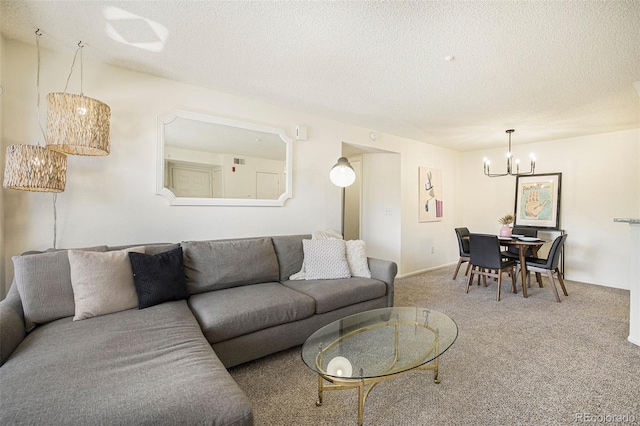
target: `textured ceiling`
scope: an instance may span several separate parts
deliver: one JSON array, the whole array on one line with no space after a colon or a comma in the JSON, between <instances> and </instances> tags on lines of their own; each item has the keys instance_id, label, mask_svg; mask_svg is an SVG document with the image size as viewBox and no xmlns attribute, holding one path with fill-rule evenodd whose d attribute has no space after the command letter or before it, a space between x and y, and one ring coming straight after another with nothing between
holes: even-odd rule
<instances>
[{"instance_id":1,"label":"textured ceiling","mask_svg":"<svg viewBox=\"0 0 640 426\"><path fill-rule=\"evenodd\" d=\"M42 29L41 46L72 55L78 40L85 42L84 58L185 82L417 140L464 151L506 145L505 128L516 128L513 144L546 140L640 127L640 24L640 1L402 1L257 1L0 1L0 28L5 37L34 45L34 29Z\"/></svg>"}]
</instances>

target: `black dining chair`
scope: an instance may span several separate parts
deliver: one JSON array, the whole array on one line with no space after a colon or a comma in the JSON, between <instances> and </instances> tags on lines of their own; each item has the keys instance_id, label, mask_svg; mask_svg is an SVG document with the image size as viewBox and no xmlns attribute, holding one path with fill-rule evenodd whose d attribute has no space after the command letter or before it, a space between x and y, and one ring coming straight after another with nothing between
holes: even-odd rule
<instances>
[{"instance_id":1,"label":"black dining chair","mask_svg":"<svg viewBox=\"0 0 640 426\"><path fill-rule=\"evenodd\" d=\"M453 278L455 280L459 271L460 267L462 263L471 261L470 260L469 239L464 237L468 237L470 233L467 227L460 228L455 228L455 232L457 237L459 248L459 260L456 269L454 273ZM469 262L466 270L465 277L468 273L471 265Z\"/></svg>"},{"instance_id":2,"label":"black dining chair","mask_svg":"<svg viewBox=\"0 0 640 426\"><path fill-rule=\"evenodd\" d=\"M466 292L468 293L474 275L482 276L486 284L486 277L497 278L497 300L500 300L501 294L502 276L503 272L510 272L512 281L512 291L517 294L514 269L515 263L513 260L504 260L501 254L499 241L496 235L475 234L471 233L469 238L470 258L471 269L467 281Z\"/></svg>"},{"instance_id":3,"label":"black dining chair","mask_svg":"<svg viewBox=\"0 0 640 426\"><path fill-rule=\"evenodd\" d=\"M545 273L549 280L557 302L561 302L553 274L555 273L557 277L564 295L568 297L568 294L560 271L558 267L559 263L560 254L567 238L567 234L556 237L549 251L547 259L533 258L528 257L525 259L528 272L541 273ZM521 266L517 260L516 274L518 274Z\"/></svg>"},{"instance_id":4,"label":"black dining chair","mask_svg":"<svg viewBox=\"0 0 640 426\"><path fill-rule=\"evenodd\" d=\"M537 229L522 227L512 227L512 234L521 235L528 237L537 237L538 232ZM513 260L519 260L519 251L518 247L514 246L509 246L506 250L502 252L502 255L507 258ZM525 256L533 257L533 253L531 248L528 248L525 253Z\"/></svg>"}]
</instances>

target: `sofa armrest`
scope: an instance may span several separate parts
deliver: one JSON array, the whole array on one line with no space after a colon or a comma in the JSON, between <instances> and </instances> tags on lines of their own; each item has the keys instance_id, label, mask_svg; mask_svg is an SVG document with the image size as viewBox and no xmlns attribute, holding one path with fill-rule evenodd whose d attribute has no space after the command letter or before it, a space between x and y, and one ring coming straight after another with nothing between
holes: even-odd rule
<instances>
[{"instance_id":1,"label":"sofa armrest","mask_svg":"<svg viewBox=\"0 0 640 426\"><path fill-rule=\"evenodd\" d=\"M368 262L369 268L371 272L372 278L382 281L387 285L387 306L392 308L394 300L394 281L397 274L397 265L395 262L368 257Z\"/></svg>"},{"instance_id":2,"label":"sofa armrest","mask_svg":"<svg viewBox=\"0 0 640 426\"><path fill-rule=\"evenodd\" d=\"M6 298L0 302L0 367L6 361L26 336L22 303L15 282L14 282L10 288Z\"/></svg>"}]
</instances>

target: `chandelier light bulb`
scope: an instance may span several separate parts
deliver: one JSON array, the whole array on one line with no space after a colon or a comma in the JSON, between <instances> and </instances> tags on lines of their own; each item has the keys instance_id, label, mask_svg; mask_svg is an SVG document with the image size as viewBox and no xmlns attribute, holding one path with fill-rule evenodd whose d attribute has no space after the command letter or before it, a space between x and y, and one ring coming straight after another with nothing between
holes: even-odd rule
<instances>
[{"instance_id":1,"label":"chandelier light bulb","mask_svg":"<svg viewBox=\"0 0 640 426\"><path fill-rule=\"evenodd\" d=\"M508 135L508 150L506 154L506 171L503 173L491 173L489 169L489 160L484 156L484 174L489 177L514 176L518 176L531 175L535 174L535 165L536 159L534 154L530 154L531 159L529 171L520 172L520 159L513 159L513 154L511 150L511 135L516 131L513 129L505 130Z\"/></svg>"}]
</instances>

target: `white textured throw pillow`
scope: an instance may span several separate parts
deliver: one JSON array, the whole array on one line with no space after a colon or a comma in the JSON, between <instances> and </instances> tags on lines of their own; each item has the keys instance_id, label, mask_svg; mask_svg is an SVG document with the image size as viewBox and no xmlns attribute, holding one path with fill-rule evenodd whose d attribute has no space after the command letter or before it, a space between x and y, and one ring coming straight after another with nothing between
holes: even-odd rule
<instances>
[{"instance_id":1,"label":"white textured throw pillow","mask_svg":"<svg viewBox=\"0 0 640 426\"><path fill-rule=\"evenodd\" d=\"M305 280L320 279L337 279L350 278L351 274L349 268L346 258L346 248L344 240L334 239L327 240L303 240L303 245L305 268Z\"/></svg>"},{"instance_id":2,"label":"white textured throw pillow","mask_svg":"<svg viewBox=\"0 0 640 426\"><path fill-rule=\"evenodd\" d=\"M335 231L331 230L327 230L323 231L315 231L312 235L312 239L315 240L340 239L343 239L342 235ZM306 280L305 265L304 258L303 260L302 266L300 271L290 276L289 280Z\"/></svg>"},{"instance_id":3,"label":"white textured throw pillow","mask_svg":"<svg viewBox=\"0 0 640 426\"><path fill-rule=\"evenodd\" d=\"M364 241L360 240L350 240L345 242L346 244L346 255L351 274L354 277L371 278L371 273L368 264L366 253L366 246Z\"/></svg>"},{"instance_id":4,"label":"white textured throw pillow","mask_svg":"<svg viewBox=\"0 0 640 426\"><path fill-rule=\"evenodd\" d=\"M133 275L128 253L130 252L145 253L145 247L133 247L128 249L106 252L94 252L69 250L68 254L69 258L71 281L74 295L75 309L74 321L80 320L138 307L138 299L133 279Z\"/></svg>"}]
</instances>

